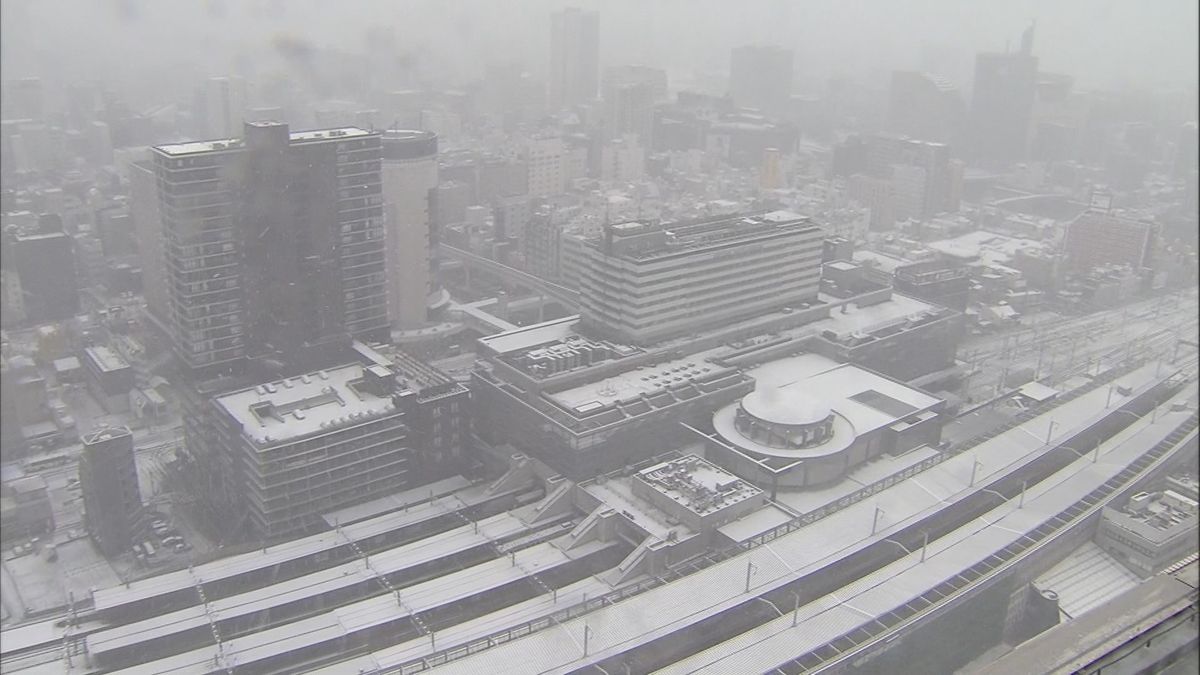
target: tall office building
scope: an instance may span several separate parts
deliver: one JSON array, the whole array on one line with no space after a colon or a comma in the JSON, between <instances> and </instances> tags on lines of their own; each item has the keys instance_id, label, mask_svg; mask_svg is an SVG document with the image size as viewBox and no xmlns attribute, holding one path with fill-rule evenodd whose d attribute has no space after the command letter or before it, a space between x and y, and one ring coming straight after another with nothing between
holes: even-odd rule
<instances>
[{"instance_id":1,"label":"tall office building","mask_svg":"<svg viewBox=\"0 0 1200 675\"><path fill-rule=\"evenodd\" d=\"M128 550L141 533L143 510L137 472L132 434L127 428L106 428L85 435L79 462L79 478L85 514L85 524L90 535L106 556L116 556Z\"/></svg>"},{"instance_id":2,"label":"tall office building","mask_svg":"<svg viewBox=\"0 0 1200 675\"><path fill-rule=\"evenodd\" d=\"M526 145L524 157L528 174L528 194L533 197L552 196L562 194L567 187L567 160L568 148L560 136L530 138Z\"/></svg>"},{"instance_id":3,"label":"tall office building","mask_svg":"<svg viewBox=\"0 0 1200 675\"><path fill-rule=\"evenodd\" d=\"M392 327L399 330L419 328L427 319L428 300L434 289L433 264L437 239L431 212L433 195L438 184L438 137L429 131L386 131L382 139L382 179L387 248L388 312Z\"/></svg>"},{"instance_id":4,"label":"tall office building","mask_svg":"<svg viewBox=\"0 0 1200 675\"><path fill-rule=\"evenodd\" d=\"M1023 158L1027 150L1029 129L1037 87L1038 59L1032 55L1033 25L1023 35L1020 51L1011 53L983 53L977 54L969 123L970 132L969 150L979 160L1002 162Z\"/></svg>"},{"instance_id":5,"label":"tall office building","mask_svg":"<svg viewBox=\"0 0 1200 675\"><path fill-rule=\"evenodd\" d=\"M245 81L240 78L214 77L205 82L203 96L203 112L205 119L205 130L209 138L231 138L237 136L241 130L247 106L246 86Z\"/></svg>"},{"instance_id":6,"label":"tall office building","mask_svg":"<svg viewBox=\"0 0 1200 675\"><path fill-rule=\"evenodd\" d=\"M633 222L608 226L600 239L587 242L581 262L581 323L590 334L624 343L647 344L787 306L793 306L815 299L819 288L824 233L820 227L795 214L780 211L752 216L736 215L698 221L652 225Z\"/></svg>"},{"instance_id":7,"label":"tall office building","mask_svg":"<svg viewBox=\"0 0 1200 675\"><path fill-rule=\"evenodd\" d=\"M290 133L280 122L245 123L244 138L158 146L153 151L164 234L164 256L169 282L169 322L177 354L189 368L229 370L246 357L287 356L304 347L350 336L386 341L388 330L380 134L352 128Z\"/></svg>"},{"instance_id":8,"label":"tall office building","mask_svg":"<svg viewBox=\"0 0 1200 675\"><path fill-rule=\"evenodd\" d=\"M788 111L792 87L794 52L781 47L766 45L748 45L732 49L731 56L729 93L735 103L739 106L759 109L771 115L783 115Z\"/></svg>"},{"instance_id":9,"label":"tall office building","mask_svg":"<svg viewBox=\"0 0 1200 675\"><path fill-rule=\"evenodd\" d=\"M568 8L551 15L549 86L549 103L552 108L560 108L592 101L596 97L599 83L599 14L593 11L586 11L575 8Z\"/></svg>"},{"instance_id":10,"label":"tall office building","mask_svg":"<svg viewBox=\"0 0 1200 675\"><path fill-rule=\"evenodd\" d=\"M649 147L652 141L652 133L654 122L654 113L655 97L653 86L645 83L618 85L606 90L604 96L604 123L605 135L608 139L619 138L626 135L635 135L643 147Z\"/></svg>"},{"instance_id":11,"label":"tall office building","mask_svg":"<svg viewBox=\"0 0 1200 675\"><path fill-rule=\"evenodd\" d=\"M130 164L129 172L130 188L130 214L132 218L142 276L143 294L149 311L155 321L165 326L169 316L169 295L164 256L164 242L162 222L159 211L158 190L153 162L141 161Z\"/></svg>"},{"instance_id":12,"label":"tall office building","mask_svg":"<svg viewBox=\"0 0 1200 675\"><path fill-rule=\"evenodd\" d=\"M1161 234L1159 225L1123 217L1102 209L1089 209L1069 224L1064 242L1064 249L1069 269L1078 272L1086 272L1103 265L1129 265L1136 271L1150 267L1153 261L1153 254Z\"/></svg>"},{"instance_id":13,"label":"tall office building","mask_svg":"<svg viewBox=\"0 0 1200 675\"><path fill-rule=\"evenodd\" d=\"M894 71L890 85L888 111L888 129L894 133L913 137L920 140L950 143L957 141L966 113L966 107L958 88L944 78L933 74L914 71Z\"/></svg>"},{"instance_id":14,"label":"tall office building","mask_svg":"<svg viewBox=\"0 0 1200 675\"><path fill-rule=\"evenodd\" d=\"M955 185L957 175L952 164L949 145L942 143L920 141L886 134L878 134L866 139L866 172L875 177L892 178L901 201L897 203L896 218L901 219L913 218L924 219L939 213L957 211L959 207ZM913 169L918 169L924 174L919 176Z\"/></svg>"},{"instance_id":15,"label":"tall office building","mask_svg":"<svg viewBox=\"0 0 1200 675\"><path fill-rule=\"evenodd\" d=\"M79 301L74 244L73 238L61 231L26 234L14 228L5 233L3 245L0 249L4 267L15 274L14 286L20 289L25 319L33 324L73 318L79 310Z\"/></svg>"},{"instance_id":16,"label":"tall office building","mask_svg":"<svg viewBox=\"0 0 1200 675\"><path fill-rule=\"evenodd\" d=\"M605 133L608 138L619 138L627 134L637 134L642 147L648 148L652 146L651 136L654 124L654 109L656 104L665 100L667 96L667 76L664 70L635 64L605 68L602 86L602 95L604 103L604 115Z\"/></svg>"}]
</instances>

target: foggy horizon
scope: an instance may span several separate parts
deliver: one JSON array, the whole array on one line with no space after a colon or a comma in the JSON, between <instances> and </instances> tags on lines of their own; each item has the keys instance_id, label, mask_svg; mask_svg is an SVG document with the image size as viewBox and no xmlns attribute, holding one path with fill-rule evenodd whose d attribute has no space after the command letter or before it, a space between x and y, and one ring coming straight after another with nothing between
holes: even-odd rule
<instances>
[{"instance_id":1,"label":"foggy horizon","mask_svg":"<svg viewBox=\"0 0 1200 675\"><path fill-rule=\"evenodd\" d=\"M601 11L601 60L607 64L640 63L667 68L674 82L726 70L728 49L743 44L774 44L795 50L797 91L817 95L831 77L880 78L892 70L924 70L948 77L964 92L969 92L975 53L1014 50L1029 22L1037 20L1035 47L1041 71L1072 74L1077 88L1122 91L1178 89L1196 99L1197 3L1180 0L1155 2L1074 0L964 3L951 0L919 0L903 3L874 0L799 2L756 0L741 2L663 0L659 2L533 0L513 3L408 1L399 3L354 1L342 3L209 0L205 3L65 0L10 0L2 5L6 35L2 66L4 79L39 76L52 80L122 81L156 69L188 68L199 75L251 75L278 66L273 42L284 38L321 48L360 54L369 28L395 35L392 49L412 55L423 77L457 87L480 79L488 63L514 63L544 78L548 12L571 5ZM151 53L161 54L162 60L140 58Z\"/></svg>"}]
</instances>

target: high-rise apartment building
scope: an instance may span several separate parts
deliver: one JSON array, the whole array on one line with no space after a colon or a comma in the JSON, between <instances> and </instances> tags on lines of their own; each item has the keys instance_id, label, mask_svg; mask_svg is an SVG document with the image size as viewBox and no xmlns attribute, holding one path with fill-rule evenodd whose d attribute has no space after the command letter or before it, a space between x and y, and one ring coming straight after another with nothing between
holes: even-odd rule
<instances>
[{"instance_id":1,"label":"high-rise apartment building","mask_svg":"<svg viewBox=\"0 0 1200 675\"><path fill-rule=\"evenodd\" d=\"M625 343L646 344L766 312L771 309L795 305L816 299L820 280L823 233L820 227L797 215L780 211L750 216L740 215L695 221L654 225L632 222L608 226L600 239L588 242L581 263L582 326L591 334Z\"/></svg>"},{"instance_id":2,"label":"high-rise apartment building","mask_svg":"<svg viewBox=\"0 0 1200 675\"><path fill-rule=\"evenodd\" d=\"M127 428L106 428L85 435L79 462L79 478L85 514L85 524L90 535L104 554L111 557L127 551L141 533L143 510L137 472L132 434Z\"/></svg>"},{"instance_id":3,"label":"high-rise apartment building","mask_svg":"<svg viewBox=\"0 0 1200 675\"><path fill-rule=\"evenodd\" d=\"M130 213L133 223L142 275L143 292L147 307L154 320L165 326L169 316L169 291L164 256L164 238L162 222L159 211L158 190L154 165L149 160L130 164L129 172L130 190Z\"/></svg>"},{"instance_id":4,"label":"high-rise apartment building","mask_svg":"<svg viewBox=\"0 0 1200 675\"><path fill-rule=\"evenodd\" d=\"M597 95L599 80L599 13L573 8L568 8L551 15L549 86L549 105L554 109L592 101Z\"/></svg>"},{"instance_id":5,"label":"high-rise apartment building","mask_svg":"<svg viewBox=\"0 0 1200 675\"><path fill-rule=\"evenodd\" d=\"M385 132L382 139L382 179L387 248L388 312L392 327L399 330L419 328L427 319L428 300L434 289L434 265L437 238L431 211L434 192L438 184L438 136L428 131L393 131Z\"/></svg>"},{"instance_id":6,"label":"high-rise apartment building","mask_svg":"<svg viewBox=\"0 0 1200 675\"><path fill-rule=\"evenodd\" d=\"M1024 34L1020 51L1009 53L981 53L977 54L969 121L969 149L971 154L979 160L1002 162L1017 160L1025 156L1038 79L1038 59L1032 55L1033 26Z\"/></svg>"},{"instance_id":7,"label":"high-rise apartment building","mask_svg":"<svg viewBox=\"0 0 1200 675\"><path fill-rule=\"evenodd\" d=\"M164 258L169 278L169 324L177 354L188 367L228 370L246 357L291 354L303 347L350 336L384 340L388 334L380 133L351 128L289 133L284 123L245 123L245 138L164 145L153 149L164 235Z\"/></svg>"},{"instance_id":8,"label":"high-rise apartment building","mask_svg":"<svg viewBox=\"0 0 1200 675\"><path fill-rule=\"evenodd\" d=\"M732 49L731 56L729 94L738 106L755 108L772 115L784 115L789 108L793 75L794 51L780 47L767 45L749 45Z\"/></svg>"}]
</instances>

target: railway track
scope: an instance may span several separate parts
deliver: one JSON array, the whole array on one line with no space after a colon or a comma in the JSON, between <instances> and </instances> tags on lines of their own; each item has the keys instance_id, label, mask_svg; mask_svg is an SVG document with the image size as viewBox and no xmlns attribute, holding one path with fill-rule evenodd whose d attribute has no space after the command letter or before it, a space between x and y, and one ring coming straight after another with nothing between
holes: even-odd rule
<instances>
[{"instance_id":1,"label":"railway track","mask_svg":"<svg viewBox=\"0 0 1200 675\"><path fill-rule=\"evenodd\" d=\"M1063 441L1022 467L979 488L975 492L949 507L888 536L890 541L879 541L846 557L834 564L798 578L769 592L753 597L731 609L597 663L598 670L589 665L573 672L577 673L616 672L650 672L732 638L778 617L776 606L802 605L834 592L850 580L868 575L921 547L925 540L936 540L1020 494L1022 486L1041 482L1079 458L1079 454L1067 444L1085 447L1108 438L1133 423L1131 415L1114 415ZM1104 485L1110 492L1172 448L1198 424L1194 413L1155 448ZM1081 506L1077 505L1063 514L1068 518Z\"/></svg>"}]
</instances>

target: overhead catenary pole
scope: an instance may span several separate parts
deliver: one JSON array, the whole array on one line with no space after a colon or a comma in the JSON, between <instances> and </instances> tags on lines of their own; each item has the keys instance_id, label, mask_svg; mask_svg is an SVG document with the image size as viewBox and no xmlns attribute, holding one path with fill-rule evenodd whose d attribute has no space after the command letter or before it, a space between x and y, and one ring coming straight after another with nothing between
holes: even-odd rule
<instances>
[{"instance_id":1,"label":"overhead catenary pole","mask_svg":"<svg viewBox=\"0 0 1200 675\"><path fill-rule=\"evenodd\" d=\"M749 593L750 589L751 576L757 571L757 566L751 561L747 561L747 567L745 585L745 592Z\"/></svg>"}]
</instances>

